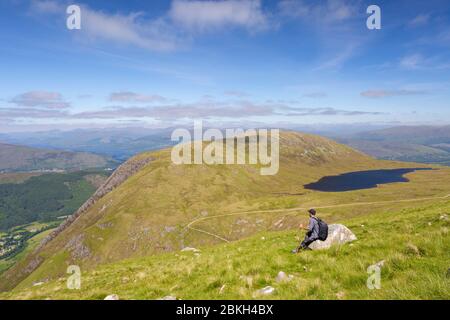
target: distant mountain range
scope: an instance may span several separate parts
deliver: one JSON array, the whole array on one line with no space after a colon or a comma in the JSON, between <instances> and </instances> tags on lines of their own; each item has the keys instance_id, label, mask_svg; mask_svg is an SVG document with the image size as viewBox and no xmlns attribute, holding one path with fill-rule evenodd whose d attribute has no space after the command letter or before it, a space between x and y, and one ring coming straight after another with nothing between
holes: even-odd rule
<instances>
[{"instance_id":1,"label":"distant mountain range","mask_svg":"<svg viewBox=\"0 0 450 320\"><path fill-rule=\"evenodd\" d=\"M110 166L115 166L116 162L104 156L82 152L77 152L59 151L35 148L31 147L0 143L0 172L24 172L33 171L78 170L82 170L90 168L104 168Z\"/></svg>"},{"instance_id":2,"label":"distant mountain range","mask_svg":"<svg viewBox=\"0 0 450 320\"><path fill-rule=\"evenodd\" d=\"M159 149L166 147L172 144L170 137L172 129L121 128L113 128L109 129L83 129L68 131L24 132L16 133L0 134L0 140L9 143L33 147L51 149L93 153L109 157L121 162L140 152Z\"/></svg>"},{"instance_id":3,"label":"distant mountain range","mask_svg":"<svg viewBox=\"0 0 450 320\"><path fill-rule=\"evenodd\" d=\"M429 163L446 165L450 165L450 125L446 126L402 126L379 130L362 132L345 136L334 136L337 140L363 152L372 156L383 159Z\"/></svg>"},{"instance_id":4,"label":"distant mountain range","mask_svg":"<svg viewBox=\"0 0 450 320\"><path fill-rule=\"evenodd\" d=\"M387 128L382 126L358 125L337 125L329 126L312 126L292 128L294 130L323 135L331 138L377 158L383 159L430 163L437 163L450 166L450 126L400 126ZM174 128L155 129L145 128L110 128L106 129L81 129L69 131L53 131L41 132L0 134L0 140L8 143L40 148L93 153L112 158L117 161L122 162L141 152L161 149L173 145L170 137ZM364 132L364 127L371 128Z\"/></svg>"}]
</instances>

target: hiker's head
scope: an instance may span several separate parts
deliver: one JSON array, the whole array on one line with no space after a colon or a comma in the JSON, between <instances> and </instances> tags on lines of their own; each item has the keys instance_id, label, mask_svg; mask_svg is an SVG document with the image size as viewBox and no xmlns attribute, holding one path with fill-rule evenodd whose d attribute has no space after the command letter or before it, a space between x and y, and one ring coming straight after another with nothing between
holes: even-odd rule
<instances>
[{"instance_id":1,"label":"hiker's head","mask_svg":"<svg viewBox=\"0 0 450 320\"><path fill-rule=\"evenodd\" d=\"M311 216L315 216L316 214L316 210L315 209L312 209L308 210L309 215Z\"/></svg>"}]
</instances>

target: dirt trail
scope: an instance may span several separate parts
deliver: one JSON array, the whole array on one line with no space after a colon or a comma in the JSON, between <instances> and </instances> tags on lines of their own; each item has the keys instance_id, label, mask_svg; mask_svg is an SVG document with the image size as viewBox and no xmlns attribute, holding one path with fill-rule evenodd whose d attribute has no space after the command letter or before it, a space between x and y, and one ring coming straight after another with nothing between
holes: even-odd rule
<instances>
[{"instance_id":1,"label":"dirt trail","mask_svg":"<svg viewBox=\"0 0 450 320\"><path fill-rule=\"evenodd\" d=\"M296 208L282 209L263 210L245 211L237 212L219 215L203 217L195 219L189 223L186 227L187 229L206 234L210 236L214 237L225 242L230 242L230 240L213 233L200 229L193 227L193 225L201 221L202 221L224 217L246 214L268 213L285 212L290 212L302 210L307 210L311 207L294 207ZM412 202L432 200L441 200L445 199L450 198L450 194L443 196L408 199L395 200L391 200L374 202L359 202L343 204L323 206L313 206L314 208L319 209L323 209L344 207L359 206L364 205L364 206L380 204L384 204L404 202Z\"/></svg>"}]
</instances>

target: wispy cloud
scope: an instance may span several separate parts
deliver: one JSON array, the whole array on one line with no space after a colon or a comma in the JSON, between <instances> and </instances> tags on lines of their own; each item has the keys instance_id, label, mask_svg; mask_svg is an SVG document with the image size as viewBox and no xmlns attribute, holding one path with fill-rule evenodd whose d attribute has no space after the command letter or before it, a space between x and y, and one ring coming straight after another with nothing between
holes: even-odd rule
<instances>
[{"instance_id":1,"label":"wispy cloud","mask_svg":"<svg viewBox=\"0 0 450 320\"><path fill-rule=\"evenodd\" d=\"M315 108L304 108L290 107L286 107L282 109L289 112L284 113L285 115L290 116L338 116L336 115L345 116L371 115L380 115L384 113L380 112L372 112L356 110L347 110L337 109L329 107Z\"/></svg>"},{"instance_id":2,"label":"wispy cloud","mask_svg":"<svg viewBox=\"0 0 450 320\"><path fill-rule=\"evenodd\" d=\"M313 70L337 69L345 65L345 63L356 55L364 42L367 41L367 36L362 33L364 29L355 25L360 19L365 12L360 1L336 0L317 1L295 0L283 0L278 3L278 14L286 20L290 20L299 21L316 33L321 43L321 51L323 53L318 64Z\"/></svg>"},{"instance_id":3,"label":"wispy cloud","mask_svg":"<svg viewBox=\"0 0 450 320\"><path fill-rule=\"evenodd\" d=\"M81 30L77 33L83 35L80 39L87 39L93 41L109 41L118 44L131 45L154 51L171 51L181 46L181 41L174 27L163 17L149 20L143 12L120 13L108 13L92 9L86 5L81 5ZM38 15L59 15L65 12L65 7L63 3L52 0L33 0L30 6L30 13Z\"/></svg>"},{"instance_id":4,"label":"wispy cloud","mask_svg":"<svg viewBox=\"0 0 450 320\"><path fill-rule=\"evenodd\" d=\"M361 91L361 96L369 98L382 98L398 96L404 96L417 95L426 94L426 92L425 91L417 90L409 90L403 89L401 90L369 90L362 92Z\"/></svg>"},{"instance_id":5,"label":"wispy cloud","mask_svg":"<svg viewBox=\"0 0 450 320\"><path fill-rule=\"evenodd\" d=\"M316 99L320 98L324 98L328 96L327 95L325 92L308 92L310 93L306 93L302 95L303 97Z\"/></svg>"},{"instance_id":6,"label":"wispy cloud","mask_svg":"<svg viewBox=\"0 0 450 320\"><path fill-rule=\"evenodd\" d=\"M185 29L195 32L201 32L210 31L214 29L228 27L241 27L253 32L268 28L268 18L262 10L261 0L241 0L197 1L177 0L173 1L169 12L169 16L175 24L182 26Z\"/></svg>"},{"instance_id":7,"label":"wispy cloud","mask_svg":"<svg viewBox=\"0 0 450 320\"><path fill-rule=\"evenodd\" d=\"M414 54L408 55L401 58L399 64L401 68L412 70L435 70L450 69L450 62L446 56L444 60L442 56L429 56L425 57L421 54L418 53Z\"/></svg>"},{"instance_id":8,"label":"wispy cloud","mask_svg":"<svg viewBox=\"0 0 450 320\"><path fill-rule=\"evenodd\" d=\"M224 94L227 96L239 98L244 98L250 96L249 94L243 91L237 90L229 90L224 92Z\"/></svg>"},{"instance_id":9,"label":"wispy cloud","mask_svg":"<svg viewBox=\"0 0 450 320\"><path fill-rule=\"evenodd\" d=\"M304 19L309 22L328 24L345 21L355 17L358 12L358 2L353 2L341 0L315 1L293 0L283 0L278 3L278 7L281 15L288 17Z\"/></svg>"},{"instance_id":10,"label":"wispy cloud","mask_svg":"<svg viewBox=\"0 0 450 320\"><path fill-rule=\"evenodd\" d=\"M423 63L424 59L423 59L422 55L418 54L413 54L403 57L400 61L400 66L407 69L414 69L416 68Z\"/></svg>"},{"instance_id":11,"label":"wispy cloud","mask_svg":"<svg viewBox=\"0 0 450 320\"><path fill-rule=\"evenodd\" d=\"M86 5L81 6L82 27L77 34L85 36L77 38L92 41L106 41L124 45L130 45L153 51L173 51L186 46L191 40L192 36L200 32L210 31L232 27L241 27L253 33L262 30L267 29L269 25L268 18L262 10L261 0L244 0L196 1L174 0L169 10L158 17L150 18L143 12L134 12L124 13L120 12L112 13L96 10ZM65 8L63 4L54 0L32 0L30 7L30 13L40 15L56 15L65 13Z\"/></svg>"},{"instance_id":12,"label":"wispy cloud","mask_svg":"<svg viewBox=\"0 0 450 320\"><path fill-rule=\"evenodd\" d=\"M417 27L426 25L429 21L431 16L430 14L419 14L413 19L408 22L408 26L413 27Z\"/></svg>"},{"instance_id":13,"label":"wispy cloud","mask_svg":"<svg viewBox=\"0 0 450 320\"><path fill-rule=\"evenodd\" d=\"M118 105L90 111L70 113L65 109L48 109L24 108L0 108L0 118L55 119L59 119L68 121L77 120L108 120L115 121L119 120L140 119L144 118L163 121L170 121L194 119L200 118L205 119L242 119L251 120L255 117L269 119L274 116L281 117L330 116L343 116L376 115L381 113L375 112L369 112L358 110L346 110L329 107L308 108L295 106L295 103L291 104L286 102L256 102L247 100L233 101L216 101L212 98L208 99L204 99L194 103L188 103L166 104L139 106ZM115 96L116 100L122 100L122 102L129 102L135 99L135 95L120 94ZM143 97L138 96L138 100ZM147 100L147 97L142 98Z\"/></svg>"},{"instance_id":14,"label":"wispy cloud","mask_svg":"<svg viewBox=\"0 0 450 320\"><path fill-rule=\"evenodd\" d=\"M110 94L109 99L110 101L115 102L139 103L148 103L161 102L165 102L168 100L164 97L159 95L148 95L127 91L122 91L120 92L114 92Z\"/></svg>"},{"instance_id":15,"label":"wispy cloud","mask_svg":"<svg viewBox=\"0 0 450 320\"><path fill-rule=\"evenodd\" d=\"M50 109L58 109L67 108L71 105L63 99L61 94L56 92L40 91L30 91L18 95L9 101L17 106L22 107L34 107Z\"/></svg>"}]
</instances>

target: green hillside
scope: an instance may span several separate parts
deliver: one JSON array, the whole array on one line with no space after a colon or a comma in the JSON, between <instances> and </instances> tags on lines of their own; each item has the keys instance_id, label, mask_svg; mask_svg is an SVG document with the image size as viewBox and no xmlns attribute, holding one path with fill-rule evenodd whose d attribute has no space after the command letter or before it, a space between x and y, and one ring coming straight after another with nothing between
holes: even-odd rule
<instances>
[{"instance_id":1,"label":"green hillside","mask_svg":"<svg viewBox=\"0 0 450 320\"><path fill-rule=\"evenodd\" d=\"M55 170L82 170L90 168L102 168L113 165L113 161L103 156L89 153L60 151L48 150L0 143L0 172L17 172Z\"/></svg>"},{"instance_id":2,"label":"green hillside","mask_svg":"<svg viewBox=\"0 0 450 320\"><path fill-rule=\"evenodd\" d=\"M6 290L14 288L18 284L25 285L58 278L64 275L69 264L78 264L84 270L91 270L102 264L179 250L187 246L200 247L243 239L262 232L288 230L296 227L304 216L296 214L308 207L323 207L323 215L329 221L337 221L370 214L375 210L410 208L418 205L413 200L418 198L444 196L450 194L450 168L438 167L431 171L414 172L407 175L411 182L387 184L371 189L337 193L330 192L326 193L303 189L303 185L317 180L324 176L362 170L392 168L418 167L418 164L375 160L348 147L321 137L283 131L280 138L280 170L276 176L260 176L258 165L174 165L170 159L170 149L142 154L128 161L124 170L119 170L111 177L111 181L120 180L120 172L129 171L130 177L107 193L91 202L73 223L66 223L61 231L52 235L51 239L0 277L0 289ZM134 174L133 168L141 169ZM372 202L389 201L377 204ZM346 204L357 206L340 206Z\"/></svg>"},{"instance_id":3,"label":"green hillside","mask_svg":"<svg viewBox=\"0 0 450 320\"><path fill-rule=\"evenodd\" d=\"M450 299L450 244L449 221L450 204L447 200L426 203L417 208L394 211L374 210L372 215L341 221L357 235L358 240L352 243L322 251L310 251L294 255L289 252L297 243L295 231L261 232L251 238L217 246L201 248L199 252L177 252L129 260L103 266L93 271L82 272L82 285L80 290L70 290L66 288L66 277L33 287L25 283L12 292L0 295L1 299L102 299L110 294L118 294L121 299L156 299L171 295L183 300L194 299L250 299L257 298L280 299ZM384 261L381 271L381 289L369 290L366 285L368 266ZM271 296L260 296L257 291L266 286L271 286L276 289ZM276 276L281 271L293 276L292 281L276 282Z\"/></svg>"}]
</instances>

